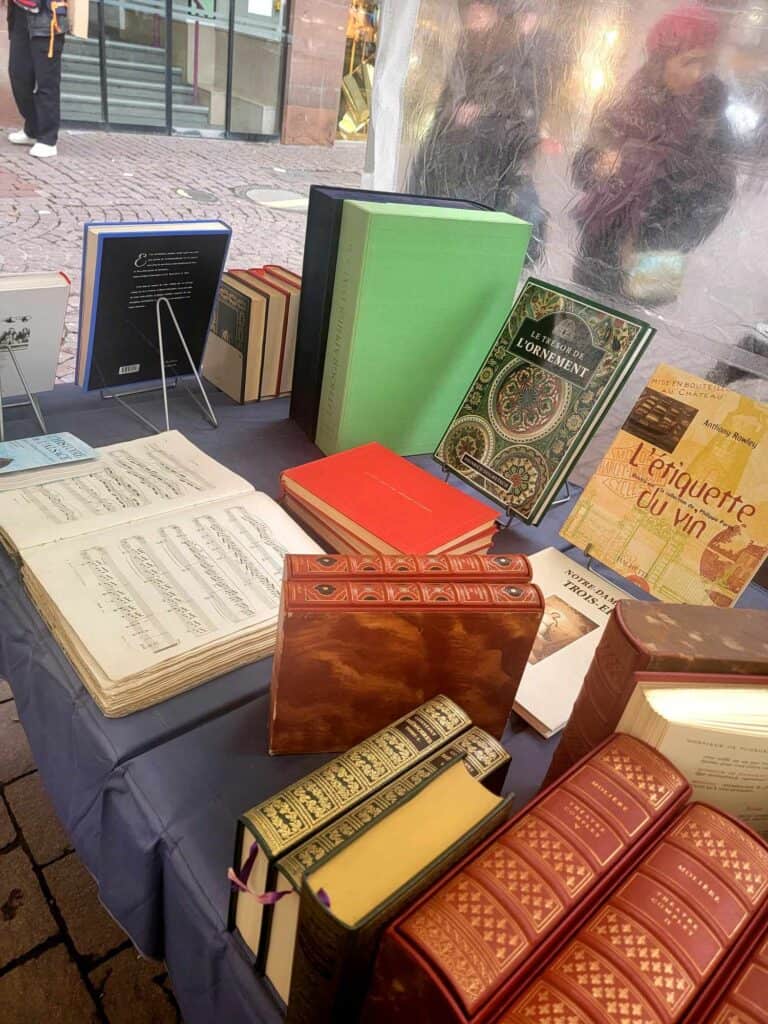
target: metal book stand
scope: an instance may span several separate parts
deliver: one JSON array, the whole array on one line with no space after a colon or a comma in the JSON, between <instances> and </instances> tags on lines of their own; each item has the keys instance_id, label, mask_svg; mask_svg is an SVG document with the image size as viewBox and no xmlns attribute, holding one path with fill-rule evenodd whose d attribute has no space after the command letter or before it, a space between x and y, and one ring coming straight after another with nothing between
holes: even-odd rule
<instances>
[{"instance_id":1,"label":"metal book stand","mask_svg":"<svg viewBox=\"0 0 768 1024\"><path fill-rule=\"evenodd\" d=\"M569 482L566 480L563 490L563 494L551 503L550 508L554 508L565 504L571 500L572 494ZM499 526L500 530L506 530L517 516L517 513L509 507L505 507L506 518L503 522L499 519ZM452 473L450 468L442 464L442 468L444 473L444 479L447 483Z\"/></svg>"},{"instance_id":2,"label":"metal book stand","mask_svg":"<svg viewBox=\"0 0 768 1024\"><path fill-rule=\"evenodd\" d=\"M15 370L22 384L26 398L8 402L3 400L2 393L2 382L0 378L0 441L5 440L4 423L4 409L26 406L31 406L42 433L48 433L37 398L31 392L25 378L12 346L4 346L0 346L0 352L7 351L13 364Z\"/></svg>"},{"instance_id":3,"label":"metal book stand","mask_svg":"<svg viewBox=\"0 0 768 1024\"><path fill-rule=\"evenodd\" d=\"M174 388L179 382L178 374L169 385L165 369L164 342L160 305L165 304L169 312L203 400L204 406L185 384L183 389L201 410L204 416L214 428L218 428L218 422L174 311L169 300L162 295L156 301L156 316L158 344L161 372L161 384L130 390L113 391L102 389L102 400L114 399L132 415L156 433L170 430L170 422L168 396L169 387ZM165 427L160 428L136 409L124 400L126 396L150 393L162 389Z\"/></svg>"}]
</instances>

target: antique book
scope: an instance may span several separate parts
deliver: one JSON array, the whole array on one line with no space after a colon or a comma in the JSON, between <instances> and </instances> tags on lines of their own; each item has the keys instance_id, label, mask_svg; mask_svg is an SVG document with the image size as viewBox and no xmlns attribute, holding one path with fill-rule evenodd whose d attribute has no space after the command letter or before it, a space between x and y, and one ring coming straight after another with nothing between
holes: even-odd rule
<instances>
[{"instance_id":1,"label":"antique book","mask_svg":"<svg viewBox=\"0 0 768 1024\"><path fill-rule=\"evenodd\" d=\"M337 263L337 256L344 200L353 199L377 202L483 209L479 204L461 200L435 198L395 193L310 185L302 271L302 291L300 303L294 375L291 392L290 416L313 441L315 437Z\"/></svg>"},{"instance_id":2,"label":"antique book","mask_svg":"<svg viewBox=\"0 0 768 1024\"><path fill-rule=\"evenodd\" d=\"M617 601L628 596L624 592L554 548L547 548L531 556L530 563L535 579L544 596L545 605L543 618L517 691L513 710L543 736L549 737L564 727L611 612Z\"/></svg>"},{"instance_id":3,"label":"antique book","mask_svg":"<svg viewBox=\"0 0 768 1024\"><path fill-rule=\"evenodd\" d=\"M762 911L768 897L768 847L759 837L735 820L699 802L686 809L627 878L580 928L543 971L518 993L498 1017L498 1024L525 1024L562 1018L577 1024L616 1024L617 1020L641 1021L645 1024L678 1024L699 992L737 944L742 933Z\"/></svg>"},{"instance_id":4,"label":"antique book","mask_svg":"<svg viewBox=\"0 0 768 1024\"><path fill-rule=\"evenodd\" d=\"M266 320L268 299L228 272L223 277L216 303L203 359L202 372L207 379L240 405L260 398L261 390Z\"/></svg>"},{"instance_id":5,"label":"antique book","mask_svg":"<svg viewBox=\"0 0 768 1024\"><path fill-rule=\"evenodd\" d=\"M91 462L98 458L97 452L78 438L67 432L48 434L11 441L0 441L0 477L23 473L23 479L18 477L16 486L21 486L35 479L37 469L69 465L86 461Z\"/></svg>"},{"instance_id":6,"label":"antique book","mask_svg":"<svg viewBox=\"0 0 768 1024\"><path fill-rule=\"evenodd\" d=\"M276 394L280 396L289 394L291 383L290 377L286 378L285 369L286 359L293 361L293 352L289 356L288 351L295 343L291 338L291 330L296 328L297 310L294 290L288 286L286 282L275 278L262 268L252 268L247 272L257 279L257 285L268 291L271 299L278 297L284 311L276 379Z\"/></svg>"},{"instance_id":7,"label":"antique book","mask_svg":"<svg viewBox=\"0 0 768 1024\"><path fill-rule=\"evenodd\" d=\"M251 893L259 894L274 888L275 862L340 816L468 730L471 723L465 712L445 697L440 696L428 702L287 788L243 814L239 820L236 831L234 860L236 877ZM259 952L266 907L234 885L230 902L229 925L239 933L247 949Z\"/></svg>"},{"instance_id":8,"label":"antique book","mask_svg":"<svg viewBox=\"0 0 768 1024\"><path fill-rule=\"evenodd\" d=\"M442 769L339 846L333 854L306 871L303 881L286 1024L351 1024L359 1019L372 971L375 950L382 931L395 916L508 816L510 801L491 794L458 760Z\"/></svg>"},{"instance_id":9,"label":"antique book","mask_svg":"<svg viewBox=\"0 0 768 1024\"><path fill-rule=\"evenodd\" d=\"M177 222L151 222L89 223L84 226L83 258L76 382L87 391L149 382L161 379L157 300L168 299L196 368L200 366L232 230L221 221L181 221ZM161 304L165 372L168 376L193 374L169 311Z\"/></svg>"},{"instance_id":10,"label":"antique book","mask_svg":"<svg viewBox=\"0 0 768 1024\"><path fill-rule=\"evenodd\" d=\"M465 494L375 442L286 470L281 475L281 492L299 506L307 508L367 544L370 550L384 554L439 554L488 535L494 528L497 513L487 505Z\"/></svg>"},{"instance_id":11,"label":"antique book","mask_svg":"<svg viewBox=\"0 0 768 1024\"><path fill-rule=\"evenodd\" d=\"M376 576L360 580L329 576L324 582L292 579L290 562L285 569L276 649L270 688L269 750L273 754L326 752L345 749L425 700L442 693L458 703L478 726L500 739L508 720L518 684L541 620L543 603L540 591L534 584L499 579L498 573L486 580L453 578L403 581L400 577Z\"/></svg>"},{"instance_id":12,"label":"antique book","mask_svg":"<svg viewBox=\"0 0 768 1024\"><path fill-rule=\"evenodd\" d=\"M768 612L762 610L662 605L637 601L620 601L616 606L601 638L548 771L547 781L554 779L615 730L634 687L634 673L641 671L722 673L768 676Z\"/></svg>"},{"instance_id":13,"label":"antique book","mask_svg":"<svg viewBox=\"0 0 768 1024\"><path fill-rule=\"evenodd\" d=\"M63 272L0 274L0 397L22 396L25 392L24 382L32 394L50 391L55 385L59 354L65 326L65 318L70 290L70 279ZM22 380L14 363L14 356L23 376Z\"/></svg>"},{"instance_id":14,"label":"antique book","mask_svg":"<svg viewBox=\"0 0 768 1024\"><path fill-rule=\"evenodd\" d=\"M328 455L375 440L404 456L433 451L473 372L513 298L531 232L530 225L506 213L472 209L349 201L344 203L330 323L315 442Z\"/></svg>"},{"instance_id":15,"label":"antique book","mask_svg":"<svg viewBox=\"0 0 768 1024\"><path fill-rule=\"evenodd\" d=\"M768 676L720 675L697 673L648 672L635 674L633 689L617 727L619 731L642 739L669 759L691 783L694 797L736 817L762 835L768 837Z\"/></svg>"},{"instance_id":16,"label":"antique book","mask_svg":"<svg viewBox=\"0 0 768 1024\"><path fill-rule=\"evenodd\" d=\"M768 550L768 475L764 472L768 453L768 406L671 366L662 365L657 368L563 526L560 535L663 601L725 607L734 603L760 567Z\"/></svg>"},{"instance_id":17,"label":"antique book","mask_svg":"<svg viewBox=\"0 0 768 1024\"><path fill-rule=\"evenodd\" d=\"M151 705L274 651L283 558L288 551L320 552L318 548L273 500L196 448L176 431L105 448L89 473L60 477L61 468L41 469L27 486L0 493L0 541L22 561L22 579L41 614L103 714L116 717Z\"/></svg>"},{"instance_id":18,"label":"antique book","mask_svg":"<svg viewBox=\"0 0 768 1024\"><path fill-rule=\"evenodd\" d=\"M759 928L735 958L719 971L712 985L696 1002L685 1018L692 1024L768 1024L768 915L764 915L764 920Z\"/></svg>"},{"instance_id":19,"label":"antique book","mask_svg":"<svg viewBox=\"0 0 768 1024\"><path fill-rule=\"evenodd\" d=\"M475 1022L491 1020L500 1007L572 931L575 924L600 902L676 815L691 793L685 778L666 760L637 740L619 735L610 738L557 784L541 793L404 913L388 928L380 948L364 1018L366 1024Z\"/></svg>"},{"instance_id":20,"label":"antique book","mask_svg":"<svg viewBox=\"0 0 768 1024\"><path fill-rule=\"evenodd\" d=\"M305 872L332 855L341 844L386 810L403 800L423 781L434 776L441 768L461 756L466 770L494 793L500 793L505 779L510 758L500 743L481 729L473 727L407 772L366 801L333 822L276 863L275 891L282 897L271 909L266 944L265 975L282 1002L288 1004L290 989L290 981L298 923L301 885Z\"/></svg>"},{"instance_id":21,"label":"antique book","mask_svg":"<svg viewBox=\"0 0 768 1024\"><path fill-rule=\"evenodd\" d=\"M288 295L288 312L285 344L280 371L280 394L289 395L292 386L301 288L301 278L277 265L267 265L256 271L256 275L284 290Z\"/></svg>"},{"instance_id":22,"label":"antique book","mask_svg":"<svg viewBox=\"0 0 768 1024\"><path fill-rule=\"evenodd\" d=\"M537 279L528 279L462 400L457 403L434 456L444 466L529 524L538 525L568 477L569 473L656 331L647 323Z\"/></svg>"},{"instance_id":23,"label":"antique book","mask_svg":"<svg viewBox=\"0 0 768 1024\"><path fill-rule=\"evenodd\" d=\"M457 556L453 555L427 556L403 555L287 555L285 562L285 574L293 581L315 581L323 583L332 578L348 580L366 580L378 574L406 580L460 579L464 581L497 579L501 581L526 583L532 580L532 564L527 556L519 554Z\"/></svg>"},{"instance_id":24,"label":"antique book","mask_svg":"<svg viewBox=\"0 0 768 1024\"><path fill-rule=\"evenodd\" d=\"M238 269L230 272L239 280L267 301L267 308L264 339L264 350L260 398L265 399L277 397L280 393L280 378L288 327L289 296L286 290L272 284L252 271Z\"/></svg>"}]
</instances>

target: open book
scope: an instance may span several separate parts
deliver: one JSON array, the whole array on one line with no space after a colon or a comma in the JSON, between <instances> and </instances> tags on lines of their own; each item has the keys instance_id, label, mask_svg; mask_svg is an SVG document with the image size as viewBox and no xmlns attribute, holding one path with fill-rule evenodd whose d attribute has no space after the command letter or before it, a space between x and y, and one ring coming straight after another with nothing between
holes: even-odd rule
<instances>
[{"instance_id":1,"label":"open book","mask_svg":"<svg viewBox=\"0 0 768 1024\"><path fill-rule=\"evenodd\" d=\"M32 483L0 494L0 541L22 561L22 576L32 599L104 714L116 717L146 707L272 652L275 643L283 558L286 553L316 553L321 551L274 501L197 449L176 431L100 449L100 461L88 473L66 474L61 468L37 471Z\"/></svg>"}]
</instances>

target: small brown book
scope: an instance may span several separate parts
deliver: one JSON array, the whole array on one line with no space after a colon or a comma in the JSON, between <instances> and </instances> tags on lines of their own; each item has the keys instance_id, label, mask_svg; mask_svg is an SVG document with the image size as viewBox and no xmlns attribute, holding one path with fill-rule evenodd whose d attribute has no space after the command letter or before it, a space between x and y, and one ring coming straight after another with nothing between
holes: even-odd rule
<instances>
[{"instance_id":1,"label":"small brown book","mask_svg":"<svg viewBox=\"0 0 768 1024\"><path fill-rule=\"evenodd\" d=\"M618 602L610 617L552 761L546 780L550 783L615 730L634 688L634 674L641 671L685 673L725 673L733 675L768 675L768 611L651 603L627 600Z\"/></svg>"},{"instance_id":2,"label":"small brown book","mask_svg":"<svg viewBox=\"0 0 768 1024\"><path fill-rule=\"evenodd\" d=\"M288 556L285 561L278 638L271 683L270 753L337 752L347 748L441 692L462 706L475 724L497 738L502 736L543 612L543 599L537 587L526 580L530 570L526 560L515 556L450 556L393 558L391 570L378 558L368 560L369 569L360 569L361 561L340 563L350 571L339 573L339 560L331 556Z\"/></svg>"}]
</instances>

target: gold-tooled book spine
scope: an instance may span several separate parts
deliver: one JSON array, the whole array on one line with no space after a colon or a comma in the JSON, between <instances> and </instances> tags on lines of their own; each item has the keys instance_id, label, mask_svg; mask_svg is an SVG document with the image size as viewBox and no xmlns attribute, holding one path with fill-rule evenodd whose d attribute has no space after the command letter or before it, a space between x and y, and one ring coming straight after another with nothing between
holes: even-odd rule
<instances>
[{"instance_id":1,"label":"gold-tooled book spine","mask_svg":"<svg viewBox=\"0 0 768 1024\"><path fill-rule=\"evenodd\" d=\"M286 579L295 580L308 579L314 581L328 577L350 579L358 577L379 579L383 576L392 576L400 579L446 577L465 580L478 578L491 580L506 579L516 582L528 582L532 579L530 563L524 555L514 554L484 555L344 555L333 554L329 555L286 555Z\"/></svg>"},{"instance_id":2,"label":"gold-tooled book spine","mask_svg":"<svg viewBox=\"0 0 768 1024\"><path fill-rule=\"evenodd\" d=\"M361 804L334 822L280 860L276 869L299 891L305 871L313 868L376 818L390 809L419 786L457 758L463 758L465 766L471 776L487 784L491 779L495 785L487 785L495 791L500 790L510 758L499 742L482 730L474 727Z\"/></svg>"},{"instance_id":3,"label":"gold-tooled book spine","mask_svg":"<svg viewBox=\"0 0 768 1024\"><path fill-rule=\"evenodd\" d=\"M466 713L447 697L437 696L415 710L259 805L246 812L241 821L256 837L269 857L273 859L284 854L339 816L458 736L472 725Z\"/></svg>"}]
</instances>

